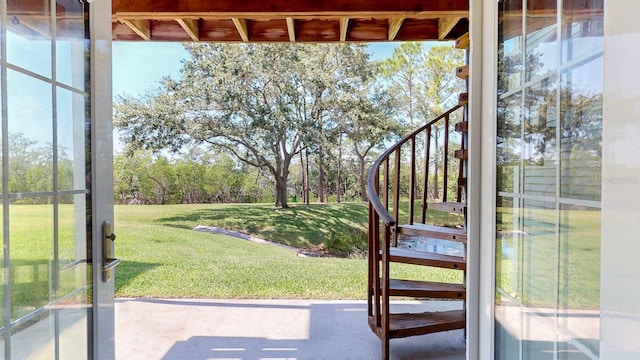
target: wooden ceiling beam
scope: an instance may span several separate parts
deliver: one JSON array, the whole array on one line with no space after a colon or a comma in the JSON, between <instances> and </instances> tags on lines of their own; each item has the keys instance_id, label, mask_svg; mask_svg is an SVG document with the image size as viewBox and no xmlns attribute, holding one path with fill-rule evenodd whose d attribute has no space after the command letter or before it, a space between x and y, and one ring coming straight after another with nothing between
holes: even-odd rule
<instances>
[{"instance_id":1,"label":"wooden ceiling beam","mask_svg":"<svg viewBox=\"0 0 640 360\"><path fill-rule=\"evenodd\" d=\"M405 18L401 17L399 18L390 18L389 21L388 36L388 40L391 41L395 40L396 37L400 29L401 28Z\"/></svg>"},{"instance_id":2,"label":"wooden ceiling beam","mask_svg":"<svg viewBox=\"0 0 640 360\"><path fill-rule=\"evenodd\" d=\"M339 20L340 25L340 40L341 42L345 42L346 41L349 23L349 18L347 17L344 17Z\"/></svg>"},{"instance_id":3,"label":"wooden ceiling beam","mask_svg":"<svg viewBox=\"0 0 640 360\"><path fill-rule=\"evenodd\" d=\"M459 21L462 18L458 17L447 17L439 19L438 24L438 39L441 40L445 39L447 36Z\"/></svg>"},{"instance_id":4,"label":"wooden ceiling beam","mask_svg":"<svg viewBox=\"0 0 640 360\"><path fill-rule=\"evenodd\" d=\"M468 11L442 12L416 12L394 11L392 12L335 12L318 14L318 13L301 12L295 13L261 13L215 12L216 13L207 12L120 12L112 14L112 21L117 21L122 18L131 19L172 20L179 18L199 18L205 20L220 20L234 18L234 17L252 20L284 19L287 17L291 17L297 20L311 20L315 19L332 20L338 20L343 17L368 19L385 19L397 17L420 19L438 19L444 17L460 17L464 18L468 17Z\"/></svg>"},{"instance_id":5,"label":"wooden ceiling beam","mask_svg":"<svg viewBox=\"0 0 640 360\"><path fill-rule=\"evenodd\" d=\"M281 14L308 13L320 14L327 13L389 12L390 11L402 11L410 13L425 12L439 12L468 11L468 0L449 0L445 1L421 0L390 1L386 0L327 0L319 1L297 0L273 0L253 1L219 0L214 1L206 0L112 0L112 12L156 13L161 12L186 13L208 13L212 12L221 13L225 12L238 14L247 13L269 13L273 15Z\"/></svg>"},{"instance_id":6,"label":"wooden ceiling beam","mask_svg":"<svg viewBox=\"0 0 640 360\"><path fill-rule=\"evenodd\" d=\"M175 19L194 42L198 42L200 41L199 32L199 26L197 20L192 19L188 18L183 18L185 19Z\"/></svg>"},{"instance_id":7,"label":"wooden ceiling beam","mask_svg":"<svg viewBox=\"0 0 640 360\"><path fill-rule=\"evenodd\" d=\"M248 23L247 19L243 18L232 18L232 20L240 36L244 42L248 42L249 40L248 27Z\"/></svg>"},{"instance_id":8,"label":"wooden ceiling beam","mask_svg":"<svg viewBox=\"0 0 640 360\"><path fill-rule=\"evenodd\" d=\"M120 21L127 26L143 39L146 41L151 41L151 36L150 21L141 20L121 19Z\"/></svg>"},{"instance_id":9,"label":"wooden ceiling beam","mask_svg":"<svg viewBox=\"0 0 640 360\"><path fill-rule=\"evenodd\" d=\"M287 17L286 20L288 33L290 42L294 42L296 41L295 24L295 20L291 17Z\"/></svg>"}]
</instances>

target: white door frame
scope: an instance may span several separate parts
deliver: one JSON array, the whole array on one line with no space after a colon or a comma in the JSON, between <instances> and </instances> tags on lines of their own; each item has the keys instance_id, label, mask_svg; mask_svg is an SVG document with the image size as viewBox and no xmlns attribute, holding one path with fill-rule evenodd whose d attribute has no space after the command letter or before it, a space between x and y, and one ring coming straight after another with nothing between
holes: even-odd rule
<instances>
[{"instance_id":1,"label":"white door frame","mask_svg":"<svg viewBox=\"0 0 640 360\"><path fill-rule=\"evenodd\" d=\"M114 289L114 276L107 282L103 282L102 269L102 223L106 221L113 223L113 149L112 116L112 56L111 0L86 1L90 2L91 96L91 124L92 204L93 212L92 216L93 302L93 359L115 360Z\"/></svg>"},{"instance_id":2,"label":"white door frame","mask_svg":"<svg viewBox=\"0 0 640 360\"><path fill-rule=\"evenodd\" d=\"M468 331L467 350L467 359L494 359L495 247L495 210L496 188L495 169L496 163L495 142L496 138L497 64L497 23L498 5L497 1L470 0L470 55L469 108L470 115L469 130L469 165L468 212L469 216L468 229L470 240L468 247L468 298L467 327Z\"/></svg>"}]
</instances>

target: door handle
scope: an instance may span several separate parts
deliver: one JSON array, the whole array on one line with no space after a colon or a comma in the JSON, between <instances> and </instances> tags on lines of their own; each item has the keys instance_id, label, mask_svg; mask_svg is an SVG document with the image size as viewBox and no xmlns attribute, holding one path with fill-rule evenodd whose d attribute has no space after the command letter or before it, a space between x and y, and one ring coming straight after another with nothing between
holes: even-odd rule
<instances>
[{"instance_id":1,"label":"door handle","mask_svg":"<svg viewBox=\"0 0 640 360\"><path fill-rule=\"evenodd\" d=\"M102 226L103 259L102 265L103 281L107 282L111 279L113 270L120 262L120 259L116 258L115 257L114 240L115 242L116 236L112 230L112 225L108 222L104 222Z\"/></svg>"}]
</instances>

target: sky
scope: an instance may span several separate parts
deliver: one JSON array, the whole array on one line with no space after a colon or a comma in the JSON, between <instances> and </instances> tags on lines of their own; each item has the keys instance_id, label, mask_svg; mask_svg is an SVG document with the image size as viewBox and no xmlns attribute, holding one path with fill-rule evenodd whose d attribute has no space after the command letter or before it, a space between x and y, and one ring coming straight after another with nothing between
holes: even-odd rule
<instances>
[{"instance_id":1,"label":"sky","mask_svg":"<svg viewBox=\"0 0 640 360\"><path fill-rule=\"evenodd\" d=\"M178 78L182 59L189 57L181 43L174 42L170 43L156 42L123 42L119 41L113 43L113 91L114 99L122 95L140 96L149 90L157 88L159 80L166 76ZM388 58L400 43L392 42L390 43L377 43L368 45L369 51L376 60Z\"/></svg>"}]
</instances>

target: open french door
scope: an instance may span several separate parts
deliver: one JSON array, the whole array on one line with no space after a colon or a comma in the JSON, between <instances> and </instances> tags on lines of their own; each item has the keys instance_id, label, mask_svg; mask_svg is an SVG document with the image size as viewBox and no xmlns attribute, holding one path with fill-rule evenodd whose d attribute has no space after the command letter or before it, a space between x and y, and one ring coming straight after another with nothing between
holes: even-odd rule
<instances>
[{"instance_id":1,"label":"open french door","mask_svg":"<svg viewBox=\"0 0 640 360\"><path fill-rule=\"evenodd\" d=\"M113 186L111 100L111 0L0 0L0 100L1 104L0 151L0 181L2 189L0 216L2 223L0 257L0 359L114 359L114 282L113 269L118 263L113 250Z\"/></svg>"}]
</instances>

